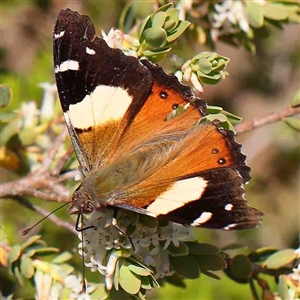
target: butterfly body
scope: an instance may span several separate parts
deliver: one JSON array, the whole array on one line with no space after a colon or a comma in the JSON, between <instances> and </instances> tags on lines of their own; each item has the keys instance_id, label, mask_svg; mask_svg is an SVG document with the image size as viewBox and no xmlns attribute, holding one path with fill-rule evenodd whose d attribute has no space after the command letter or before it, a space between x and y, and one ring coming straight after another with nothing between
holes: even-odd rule
<instances>
[{"instance_id":1,"label":"butterfly body","mask_svg":"<svg viewBox=\"0 0 300 300\"><path fill-rule=\"evenodd\" d=\"M166 219L181 223L211 228L238 229L255 227L260 223L262 214L254 208L249 207L243 198L244 192L243 186L250 178L250 169L245 162L245 157L240 151L241 146L234 141L233 133L219 127L217 122L200 121L206 114L206 103L194 95L190 88L179 83L175 76L169 76L160 68L147 61L124 55L120 50L108 47L105 41L96 35L94 27L89 18L67 9L60 12L54 30L54 61L57 86L66 122L83 175L81 187L74 193L69 213L88 213L106 206L114 208L123 208L154 217ZM184 112L173 118L169 116L179 107L184 107Z\"/></svg>"}]
</instances>

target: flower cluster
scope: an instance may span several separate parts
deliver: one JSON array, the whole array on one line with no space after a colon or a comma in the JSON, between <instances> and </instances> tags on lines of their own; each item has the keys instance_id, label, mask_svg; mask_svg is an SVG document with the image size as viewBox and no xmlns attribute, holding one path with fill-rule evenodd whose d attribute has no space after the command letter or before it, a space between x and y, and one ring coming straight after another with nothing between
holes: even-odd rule
<instances>
[{"instance_id":1,"label":"flower cluster","mask_svg":"<svg viewBox=\"0 0 300 300\"><path fill-rule=\"evenodd\" d=\"M84 217L82 228L88 228L78 233L78 237L82 240L79 245L79 253L84 255L85 264L92 271L97 271L105 276L106 287L109 291L114 287L118 290L120 285L125 291L135 293L148 284L149 288L158 286L156 279L174 274L174 271L169 260L169 253L168 248L171 244L179 248L180 240L195 241L190 229L179 224L168 222L159 222L152 218L123 211L118 211L117 226L113 225L113 210L109 209L105 209L102 211L94 211L88 218ZM127 274L126 277L138 278L138 282L134 288L127 285L133 285L126 278L122 277L122 273Z\"/></svg>"},{"instance_id":2,"label":"flower cluster","mask_svg":"<svg viewBox=\"0 0 300 300\"><path fill-rule=\"evenodd\" d=\"M214 3L214 10L209 13L208 17L212 26L211 35L213 41L216 41L220 35L237 33L241 31L248 33L250 29L247 16L246 8L242 1L225 0L220 3Z\"/></svg>"}]
</instances>

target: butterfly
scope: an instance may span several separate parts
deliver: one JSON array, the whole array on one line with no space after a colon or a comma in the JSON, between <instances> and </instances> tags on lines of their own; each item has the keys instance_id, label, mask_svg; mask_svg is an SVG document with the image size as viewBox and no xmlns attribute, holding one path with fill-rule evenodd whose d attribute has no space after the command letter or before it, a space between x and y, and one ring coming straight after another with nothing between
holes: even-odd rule
<instances>
[{"instance_id":1,"label":"butterfly","mask_svg":"<svg viewBox=\"0 0 300 300\"><path fill-rule=\"evenodd\" d=\"M248 205L244 198L244 184L250 180L250 169L245 162L246 157L241 153L241 146L235 141L233 132L221 128L217 122L198 121L207 115L205 102L195 96L190 88L180 83L175 76L168 75L159 67L148 61L125 55L121 50L110 48L104 40L96 35L94 26L89 17L80 14L65 8L58 15L53 34L53 51L56 82L60 100L66 123L79 163L82 176L81 187L74 192L69 210L70 214L90 213L105 207L116 209L120 208L157 218L161 218L180 223L207 228L218 228L227 230L251 228L260 225L262 213ZM186 107L185 113L172 118L168 117L179 106Z\"/></svg>"}]
</instances>

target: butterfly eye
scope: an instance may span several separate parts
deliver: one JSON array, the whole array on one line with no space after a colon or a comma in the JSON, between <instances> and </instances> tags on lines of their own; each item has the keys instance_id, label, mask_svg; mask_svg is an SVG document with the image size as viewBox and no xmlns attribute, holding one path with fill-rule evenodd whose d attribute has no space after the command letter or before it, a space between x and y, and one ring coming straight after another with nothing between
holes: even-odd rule
<instances>
[{"instance_id":1,"label":"butterfly eye","mask_svg":"<svg viewBox=\"0 0 300 300\"><path fill-rule=\"evenodd\" d=\"M87 201L85 205L84 212L86 213L90 213L94 210L94 206L92 202L91 201Z\"/></svg>"}]
</instances>

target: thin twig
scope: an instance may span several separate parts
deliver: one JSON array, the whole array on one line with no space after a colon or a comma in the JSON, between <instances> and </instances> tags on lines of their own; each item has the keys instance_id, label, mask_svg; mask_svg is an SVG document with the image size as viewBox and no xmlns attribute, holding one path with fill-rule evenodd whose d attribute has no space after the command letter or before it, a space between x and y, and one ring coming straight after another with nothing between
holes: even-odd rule
<instances>
[{"instance_id":1,"label":"thin twig","mask_svg":"<svg viewBox=\"0 0 300 300\"><path fill-rule=\"evenodd\" d=\"M71 170L73 171L69 171L65 173L61 174L57 180L58 184L59 183L67 181L74 180L74 179L79 173L79 171L77 170Z\"/></svg>"},{"instance_id":2,"label":"thin twig","mask_svg":"<svg viewBox=\"0 0 300 300\"><path fill-rule=\"evenodd\" d=\"M0 198L5 198L10 195L15 196L31 196L49 201L61 202L65 202L69 201L69 191L62 185L58 184L56 178L50 178L45 175L34 173L21 179L5 183L0 184ZM46 192L42 190L49 190ZM55 193L56 190L59 193Z\"/></svg>"},{"instance_id":3,"label":"thin twig","mask_svg":"<svg viewBox=\"0 0 300 300\"><path fill-rule=\"evenodd\" d=\"M300 107L292 107L290 106L286 108L285 109L275 113L272 113L262 117L256 118L250 121L239 124L235 127L235 128L238 134L250 131L256 128L261 127L268 124L277 122L287 117L289 117L297 114L300 113Z\"/></svg>"},{"instance_id":4,"label":"thin twig","mask_svg":"<svg viewBox=\"0 0 300 300\"><path fill-rule=\"evenodd\" d=\"M69 160L74 150L73 151L73 147L70 147L65 154L61 157L53 168L51 172L52 176L58 176L65 165Z\"/></svg>"},{"instance_id":5,"label":"thin twig","mask_svg":"<svg viewBox=\"0 0 300 300\"><path fill-rule=\"evenodd\" d=\"M41 172L48 170L54 159L58 151L61 146L67 135L67 129L65 128L56 138L48 154L43 161L41 168L38 170Z\"/></svg>"}]
</instances>

